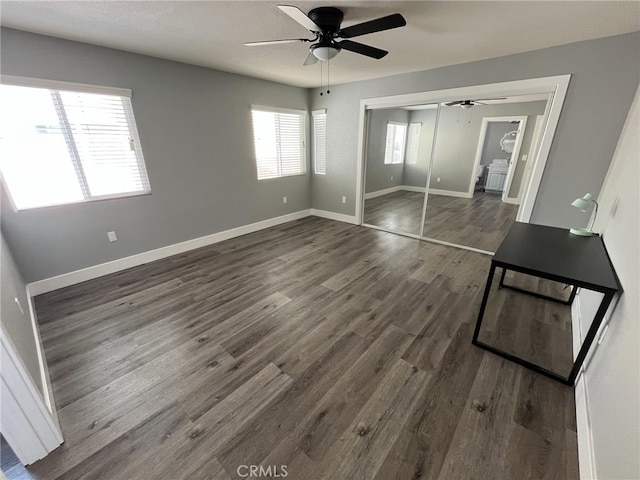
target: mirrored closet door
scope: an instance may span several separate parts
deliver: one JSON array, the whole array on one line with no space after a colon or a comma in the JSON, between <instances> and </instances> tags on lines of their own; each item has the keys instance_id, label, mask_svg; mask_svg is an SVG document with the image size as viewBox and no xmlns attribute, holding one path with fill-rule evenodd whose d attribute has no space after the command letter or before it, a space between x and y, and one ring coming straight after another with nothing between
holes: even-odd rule
<instances>
[{"instance_id":1,"label":"mirrored closet door","mask_svg":"<svg viewBox=\"0 0 640 480\"><path fill-rule=\"evenodd\" d=\"M521 199L527 184L528 167L534 159L538 138L534 138L538 118L544 114L548 98L544 95L530 95L522 97L516 97L448 102L441 105L431 170L422 237L494 253L515 220Z\"/></svg>"},{"instance_id":2,"label":"mirrored closet door","mask_svg":"<svg viewBox=\"0 0 640 480\"><path fill-rule=\"evenodd\" d=\"M402 107L368 110L363 221L365 225L374 226L386 230L416 237L420 236L424 209L425 191L427 183L438 110L438 104L404 106Z\"/></svg>"},{"instance_id":3,"label":"mirrored closet door","mask_svg":"<svg viewBox=\"0 0 640 480\"><path fill-rule=\"evenodd\" d=\"M440 103L369 109L367 115L363 224L405 235L491 252L495 251L516 218L520 204L528 186L533 165L541 139L543 120L549 98L548 93L495 98L465 99Z\"/></svg>"}]
</instances>

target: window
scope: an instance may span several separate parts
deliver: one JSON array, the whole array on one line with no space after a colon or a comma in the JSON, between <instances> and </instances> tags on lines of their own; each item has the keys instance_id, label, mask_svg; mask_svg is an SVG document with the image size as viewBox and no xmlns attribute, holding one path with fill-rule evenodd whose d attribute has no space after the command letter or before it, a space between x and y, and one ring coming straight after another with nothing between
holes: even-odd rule
<instances>
[{"instance_id":1,"label":"window","mask_svg":"<svg viewBox=\"0 0 640 480\"><path fill-rule=\"evenodd\" d=\"M408 164L417 164L419 145L419 140L421 128L421 123L411 123L409 127L407 143L406 162Z\"/></svg>"},{"instance_id":2,"label":"window","mask_svg":"<svg viewBox=\"0 0 640 480\"><path fill-rule=\"evenodd\" d=\"M306 170L305 139L305 120L306 112L294 110L270 109L253 106L252 113L254 141L258 180L304 174Z\"/></svg>"},{"instance_id":3,"label":"window","mask_svg":"<svg viewBox=\"0 0 640 480\"><path fill-rule=\"evenodd\" d=\"M407 125L402 123L388 122L387 127L386 145L385 150L384 164L399 164L403 163L404 158L406 134L407 130Z\"/></svg>"},{"instance_id":4,"label":"window","mask_svg":"<svg viewBox=\"0 0 640 480\"><path fill-rule=\"evenodd\" d=\"M314 169L314 173L322 175L326 174L326 110L317 110L312 112L313 118L313 147Z\"/></svg>"},{"instance_id":5,"label":"window","mask_svg":"<svg viewBox=\"0 0 640 480\"><path fill-rule=\"evenodd\" d=\"M87 86L41 80L4 77L9 84L0 84L0 169L14 205L18 210L148 193L150 189L130 100L131 91L126 90Z\"/></svg>"}]
</instances>

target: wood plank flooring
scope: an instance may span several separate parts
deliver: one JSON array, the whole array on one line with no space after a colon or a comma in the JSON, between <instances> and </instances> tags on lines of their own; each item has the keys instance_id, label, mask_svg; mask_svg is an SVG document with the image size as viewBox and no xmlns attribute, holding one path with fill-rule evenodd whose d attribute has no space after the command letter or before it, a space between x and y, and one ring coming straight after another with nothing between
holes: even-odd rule
<instances>
[{"instance_id":1,"label":"wood plank flooring","mask_svg":"<svg viewBox=\"0 0 640 480\"><path fill-rule=\"evenodd\" d=\"M309 217L36 297L36 307L65 441L61 447L14 478L61 479L238 479L251 465L271 467L271 478L284 467L292 480L350 479L383 480L403 479L578 478L573 390L471 345L471 338L490 259L484 255L324 219ZM516 336L518 318L500 328L504 336ZM552 348L566 349L570 334L558 337ZM540 345L534 339L526 348L536 352ZM555 327L540 321L536 329ZM518 347L529 337L521 334Z\"/></svg>"},{"instance_id":2,"label":"wood plank flooring","mask_svg":"<svg viewBox=\"0 0 640 480\"><path fill-rule=\"evenodd\" d=\"M499 195L476 191L472 199L429 194L423 236L434 239L494 252L501 243L516 217L518 206L502 202ZM405 191L399 191L365 201L364 222L394 231L419 235L423 205L424 194Z\"/></svg>"}]
</instances>

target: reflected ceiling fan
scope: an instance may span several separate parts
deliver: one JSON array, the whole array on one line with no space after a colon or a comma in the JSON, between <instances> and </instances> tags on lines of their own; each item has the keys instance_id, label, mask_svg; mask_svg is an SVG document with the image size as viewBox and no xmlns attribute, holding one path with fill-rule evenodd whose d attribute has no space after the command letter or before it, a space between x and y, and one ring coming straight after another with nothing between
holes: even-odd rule
<instances>
[{"instance_id":1,"label":"reflected ceiling fan","mask_svg":"<svg viewBox=\"0 0 640 480\"><path fill-rule=\"evenodd\" d=\"M290 43L311 43L310 52L304 64L305 66L315 64L318 60L325 61L332 59L343 49L376 59L380 59L387 55L387 51L353 41L348 39L368 34L405 26L407 21L398 13L350 26L343 29L340 28L343 18L343 13L340 9L333 7L320 7L312 9L308 15L295 6L279 5L279 9L301 25L310 31L314 38L287 39L244 43L248 46L257 46Z\"/></svg>"},{"instance_id":2,"label":"reflected ceiling fan","mask_svg":"<svg viewBox=\"0 0 640 480\"><path fill-rule=\"evenodd\" d=\"M498 98L490 98L474 100L471 99L465 100L454 101L445 103L445 106L459 106L464 109L469 109L476 105L488 105L482 101L505 100L506 100L506 97L500 97Z\"/></svg>"}]
</instances>

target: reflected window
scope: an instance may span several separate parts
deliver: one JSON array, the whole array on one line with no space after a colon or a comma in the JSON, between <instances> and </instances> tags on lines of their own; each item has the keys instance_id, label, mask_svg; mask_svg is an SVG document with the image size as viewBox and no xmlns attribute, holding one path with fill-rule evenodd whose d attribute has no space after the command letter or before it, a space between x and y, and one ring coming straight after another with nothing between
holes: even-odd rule
<instances>
[{"instance_id":1,"label":"reflected window","mask_svg":"<svg viewBox=\"0 0 640 480\"><path fill-rule=\"evenodd\" d=\"M404 160L407 132L407 124L392 122L388 122L387 127L386 144L385 151L384 164L402 164Z\"/></svg>"}]
</instances>

